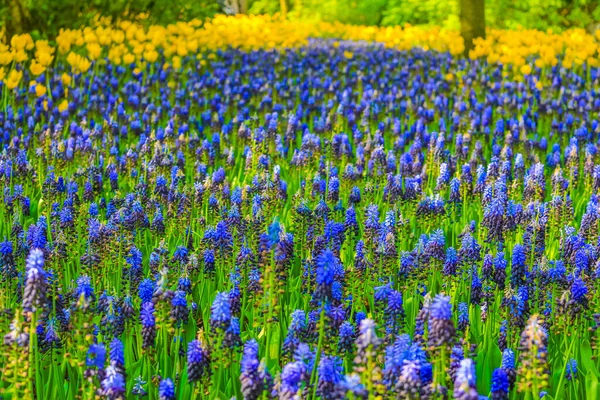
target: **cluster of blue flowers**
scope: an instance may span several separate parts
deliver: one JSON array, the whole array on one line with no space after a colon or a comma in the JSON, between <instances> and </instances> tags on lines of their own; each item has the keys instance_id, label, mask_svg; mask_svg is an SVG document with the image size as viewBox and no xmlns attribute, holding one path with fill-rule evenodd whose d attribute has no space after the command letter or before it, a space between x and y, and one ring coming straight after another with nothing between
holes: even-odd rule
<instances>
[{"instance_id":1,"label":"cluster of blue flowers","mask_svg":"<svg viewBox=\"0 0 600 400\"><path fill-rule=\"evenodd\" d=\"M88 74L76 74L68 91L60 77L68 68L58 62L43 97L32 91L1 91L7 100L0 114L0 181L4 196L0 214L0 332L4 338L0 359L0 396L35 398L192 398L455 399L580 398L597 396L600 316L597 290L600 277L600 69L593 67L535 69L523 78L509 67L416 49L406 52L365 44L341 44L320 40L296 50L218 51L200 68L200 57L184 57L180 71L159 60L142 70L97 61ZM56 100L68 95L69 107L59 112ZM551 83L542 92L536 88L539 80Z\"/></svg>"}]
</instances>

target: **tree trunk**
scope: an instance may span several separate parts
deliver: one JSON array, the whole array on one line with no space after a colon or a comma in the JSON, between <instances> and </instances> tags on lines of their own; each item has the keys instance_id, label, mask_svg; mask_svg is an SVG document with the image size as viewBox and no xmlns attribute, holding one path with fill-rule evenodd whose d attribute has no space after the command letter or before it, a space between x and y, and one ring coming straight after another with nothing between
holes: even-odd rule
<instances>
[{"instance_id":1,"label":"tree trunk","mask_svg":"<svg viewBox=\"0 0 600 400\"><path fill-rule=\"evenodd\" d=\"M480 37L485 38L485 0L460 0L460 10L461 36L463 37L465 48L465 55L468 55L469 51L474 48L473 40Z\"/></svg>"},{"instance_id":2,"label":"tree trunk","mask_svg":"<svg viewBox=\"0 0 600 400\"><path fill-rule=\"evenodd\" d=\"M287 13L287 4L286 0L280 0L280 7L281 15L285 20Z\"/></svg>"},{"instance_id":3,"label":"tree trunk","mask_svg":"<svg viewBox=\"0 0 600 400\"><path fill-rule=\"evenodd\" d=\"M4 39L8 44L14 34L19 34L27 32L30 21L30 15L26 6L22 0L6 0L4 1L7 11L7 17L5 21Z\"/></svg>"}]
</instances>

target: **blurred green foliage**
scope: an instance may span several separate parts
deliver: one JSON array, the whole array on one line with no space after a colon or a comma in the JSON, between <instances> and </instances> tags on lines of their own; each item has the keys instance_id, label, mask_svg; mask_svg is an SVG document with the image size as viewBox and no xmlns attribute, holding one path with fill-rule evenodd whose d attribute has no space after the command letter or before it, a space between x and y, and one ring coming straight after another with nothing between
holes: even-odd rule
<instances>
[{"instance_id":1,"label":"blurred green foliage","mask_svg":"<svg viewBox=\"0 0 600 400\"><path fill-rule=\"evenodd\" d=\"M459 30L459 0L289 0L288 7L290 15L305 18L318 18L328 21L339 21L344 23L389 26L409 23L415 25L436 25ZM588 28L600 22L600 0L486 0L486 25L493 28L513 29L520 27L528 28L562 30L574 27ZM280 9L278 0L254 0L248 11L255 13L277 13Z\"/></svg>"},{"instance_id":2,"label":"blurred green foliage","mask_svg":"<svg viewBox=\"0 0 600 400\"><path fill-rule=\"evenodd\" d=\"M489 26L509 29L523 27L543 30L552 29L556 31L575 27L588 28L600 22L600 1L596 0L527 0L519 1L498 0L494 1L486 1L486 20Z\"/></svg>"},{"instance_id":3,"label":"blurred green foliage","mask_svg":"<svg viewBox=\"0 0 600 400\"><path fill-rule=\"evenodd\" d=\"M360 25L379 25L388 26L408 23L412 24L437 25L452 29L459 29L459 13L458 0L88 0L0 0L0 26L5 26L8 31L28 31L43 37L54 37L61 28L78 27L90 24L96 15L109 17L115 20L119 18L131 18L140 14L146 14L148 23L166 24L180 20L204 19L218 13L246 12L256 14L266 13L270 14L281 13L284 8L288 18L316 19ZM510 29L519 27L560 30L572 27L593 28L600 22L600 0L486 0L486 23L489 27ZM23 16L22 20L12 24L15 13Z\"/></svg>"},{"instance_id":4,"label":"blurred green foliage","mask_svg":"<svg viewBox=\"0 0 600 400\"><path fill-rule=\"evenodd\" d=\"M390 26L407 23L414 25L436 25L457 30L460 29L458 0L389 0L387 6L383 12L384 17L382 21L383 25Z\"/></svg>"},{"instance_id":5,"label":"blurred green foliage","mask_svg":"<svg viewBox=\"0 0 600 400\"><path fill-rule=\"evenodd\" d=\"M389 0L290 0L288 6L289 10L288 15L291 18L310 19L317 19L327 21L337 21L349 24L358 25L381 25ZM254 0L251 4L248 12L256 14L279 12L280 10L278 3L273 6L273 0Z\"/></svg>"}]
</instances>

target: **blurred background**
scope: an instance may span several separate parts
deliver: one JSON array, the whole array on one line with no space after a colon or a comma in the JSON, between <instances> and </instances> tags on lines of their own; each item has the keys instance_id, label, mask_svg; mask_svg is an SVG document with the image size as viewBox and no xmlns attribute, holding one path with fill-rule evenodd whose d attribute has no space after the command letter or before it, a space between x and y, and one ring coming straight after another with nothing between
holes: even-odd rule
<instances>
[{"instance_id":1,"label":"blurred background","mask_svg":"<svg viewBox=\"0 0 600 400\"><path fill-rule=\"evenodd\" d=\"M330 22L337 21L346 24L388 26L408 24L417 25L434 25L457 30L461 28L461 9L485 6L485 26L492 28L512 29L521 27L557 31L575 27L594 32L600 19L600 0L485 0L403 0L88 0L2 0L0 27L8 38L15 33L30 32L35 37L53 38L62 28L72 28L88 25L100 15L115 20L142 16L148 23L169 24L180 20L205 19L216 14L278 14L290 19L314 19Z\"/></svg>"}]
</instances>

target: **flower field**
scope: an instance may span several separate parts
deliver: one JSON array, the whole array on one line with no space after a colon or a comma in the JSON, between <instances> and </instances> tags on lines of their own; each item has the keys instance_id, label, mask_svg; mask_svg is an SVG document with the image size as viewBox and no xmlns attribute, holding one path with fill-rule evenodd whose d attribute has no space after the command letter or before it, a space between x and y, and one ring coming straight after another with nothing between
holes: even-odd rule
<instances>
[{"instance_id":1,"label":"flower field","mask_svg":"<svg viewBox=\"0 0 600 400\"><path fill-rule=\"evenodd\" d=\"M600 397L600 119L600 39L581 30L553 32L492 30L465 59L459 33L426 27L382 28L284 20L272 17L217 17L210 21L148 27L139 22L106 23L61 33L52 43L23 34L0 46L0 182L4 192L0 213L0 399L444 399L595 399Z\"/></svg>"}]
</instances>

